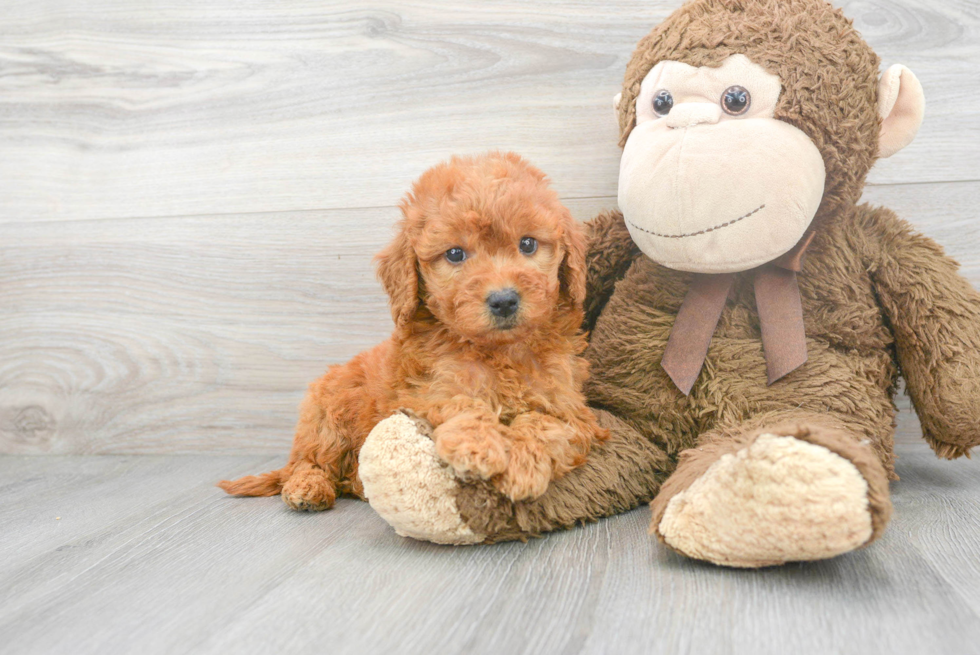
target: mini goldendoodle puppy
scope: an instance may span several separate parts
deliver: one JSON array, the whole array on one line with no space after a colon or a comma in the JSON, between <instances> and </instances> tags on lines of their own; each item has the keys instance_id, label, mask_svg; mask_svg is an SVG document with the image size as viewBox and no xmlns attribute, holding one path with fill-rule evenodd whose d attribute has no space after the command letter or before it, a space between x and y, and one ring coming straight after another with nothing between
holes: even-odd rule
<instances>
[{"instance_id":1,"label":"mini goldendoodle puppy","mask_svg":"<svg viewBox=\"0 0 980 655\"><path fill-rule=\"evenodd\" d=\"M231 495L266 496L280 493L289 507L299 510L330 509L339 493L364 497L357 470L359 449L374 425L402 408L430 421L438 454L460 475L486 478L514 501L541 496L551 482L584 461L594 441L606 438L580 393L588 365L579 355L587 343L580 331L585 287L585 239L579 227L550 187L544 174L513 153L493 153L475 158L456 157L425 172L400 205L403 215L396 238L376 259L380 278L389 297L396 330L390 339L344 364L332 366L323 377L313 383L303 403L289 462L283 469L218 484Z\"/></svg>"}]
</instances>

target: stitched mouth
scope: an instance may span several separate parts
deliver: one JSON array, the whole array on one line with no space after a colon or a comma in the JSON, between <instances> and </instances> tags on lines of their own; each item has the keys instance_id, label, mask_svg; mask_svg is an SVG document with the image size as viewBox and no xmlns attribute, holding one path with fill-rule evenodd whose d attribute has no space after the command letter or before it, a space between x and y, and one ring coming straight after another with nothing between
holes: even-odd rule
<instances>
[{"instance_id":1,"label":"stitched mouth","mask_svg":"<svg viewBox=\"0 0 980 655\"><path fill-rule=\"evenodd\" d=\"M675 239L701 235L727 227L739 222L751 216L765 208L765 203L755 209L739 217L718 225L703 229L696 232L681 234L664 234L645 229L637 225L631 221L626 221L633 227L641 231L658 237Z\"/></svg>"}]
</instances>

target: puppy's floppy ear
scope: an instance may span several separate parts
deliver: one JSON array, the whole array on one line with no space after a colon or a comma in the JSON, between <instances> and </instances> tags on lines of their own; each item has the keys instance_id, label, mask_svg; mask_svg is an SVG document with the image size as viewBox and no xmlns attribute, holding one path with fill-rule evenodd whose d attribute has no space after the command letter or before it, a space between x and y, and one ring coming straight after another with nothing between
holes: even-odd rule
<instances>
[{"instance_id":1,"label":"puppy's floppy ear","mask_svg":"<svg viewBox=\"0 0 980 655\"><path fill-rule=\"evenodd\" d=\"M562 225L563 232L561 241L565 254L559 270L559 275L562 295L568 299L576 309L581 309L585 300L586 286L586 240L582 229L576 222L567 209L563 208Z\"/></svg>"},{"instance_id":2,"label":"puppy's floppy ear","mask_svg":"<svg viewBox=\"0 0 980 655\"><path fill-rule=\"evenodd\" d=\"M396 326L403 326L413 318L421 302L419 290L417 256L409 238L409 229L412 222L408 214L408 208L403 204L402 209L406 216L399 224L399 232L393 241L375 257L378 276L390 300L391 313Z\"/></svg>"}]
</instances>

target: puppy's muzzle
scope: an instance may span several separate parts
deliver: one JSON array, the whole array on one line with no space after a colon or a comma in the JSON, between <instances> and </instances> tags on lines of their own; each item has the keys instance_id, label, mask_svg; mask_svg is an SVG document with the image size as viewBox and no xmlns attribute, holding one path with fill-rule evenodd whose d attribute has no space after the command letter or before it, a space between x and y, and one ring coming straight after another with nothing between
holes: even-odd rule
<instances>
[{"instance_id":1,"label":"puppy's muzzle","mask_svg":"<svg viewBox=\"0 0 980 655\"><path fill-rule=\"evenodd\" d=\"M503 322L513 317L518 311L520 304L520 296L515 289L511 288L495 291L489 294L486 299L486 303L490 312L498 322Z\"/></svg>"}]
</instances>

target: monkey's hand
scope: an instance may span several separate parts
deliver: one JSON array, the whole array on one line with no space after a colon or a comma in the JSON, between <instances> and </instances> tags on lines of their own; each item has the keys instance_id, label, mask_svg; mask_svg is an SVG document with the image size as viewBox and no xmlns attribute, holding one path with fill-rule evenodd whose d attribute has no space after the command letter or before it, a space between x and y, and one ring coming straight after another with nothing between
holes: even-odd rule
<instances>
[{"instance_id":1,"label":"monkey's hand","mask_svg":"<svg viewBox=\"0 0 980 655\"><path fill-rule=\"evenodd\" d=\"M930 239L915 232L889 210L876 209L867 224L872 238L872 257L868 267L882 307L891 322L896 342L896 354L908 391L921 423L924 437L939 457L953 459L968 454L969 449L980 444L980 296L967 280L957 273L958 264L944 254L942 248Z\"/></svg>"}]
</instances>

